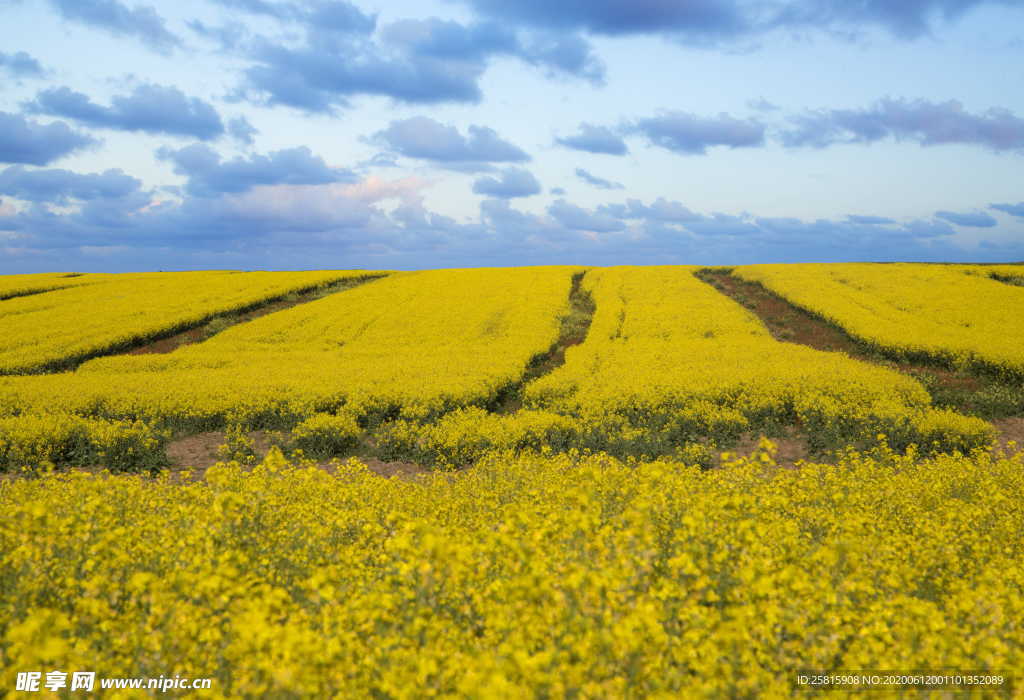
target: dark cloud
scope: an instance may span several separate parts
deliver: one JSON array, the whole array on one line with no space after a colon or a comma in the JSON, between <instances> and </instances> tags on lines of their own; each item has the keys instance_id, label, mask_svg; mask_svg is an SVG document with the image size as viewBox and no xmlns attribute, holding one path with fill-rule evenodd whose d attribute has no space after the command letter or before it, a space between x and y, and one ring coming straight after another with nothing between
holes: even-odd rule
<instances>
[{"instance_id":1,"label":"dark cloud","mask_svg":"<svg viewBox=\"0 0 1024 700\"><path fill-rule=\"evenodd\" d=\"M44 125L27 119L20 115L0 112L0 163L20 163L43 166L81 149L98 144L97 140L85 134L72 130L66 123L59 121Z\"/></svg>"},{"instance_id":2,"label":"dark cloud","mask_svg":"<svg viewBox=\"0 0 1024 700\"><path fill-rule=\"evenodd\" d=\"M150 6L138 6L130 8L117 0L50 0L52 5L64 19L105 30L116 36L132 37L140 40L146 47L161 53L168 53L173 49L181 46L181 40L167 29L164 19Z\"/></svg>"},{"instance_id":3,"label":"dark cloud","mask_svg":"<svg viewBox=\"0 0 1024 700\"><path fill-rule=\"evenodd\" d=\"M653 144L682 155L703 155L710 146L727 146L731 148L763 146L765 139L765 126L755 120L740 120L723 113L715 117L706 118L679 111L671 111L652 117L639 119L627 127L629 131L643 134Z\"/></svg>"},{"instance_id":4,"label":"dark cloud","mask_svg":"<svg viewBox=\"0 0 1024 700\"><path fill-rule=\"evenodd\" d=\"M233 138L239 142L249 146L253 145L254 141L254 136L260 132L250 123L246 117L242 116L230 120L228 124L228 132Z\"/></svg>"},{"instance_id":5,"label":"dark cloud","mask_svg":"<svg viewBox=\"0 0 1024 700\"><path fill-rule=\"evenodd\" d=\"M246 70L247 81L242 94L251 98L253 92L269 105L284 105L310 112L332 112L336 106L347 106L349 98L359 95L383 96L414 104L433 104L447 102L479 102L482 96L477 82L485 68L484 62L470 62L376 50L358 43L312 42L306 46L294 48L260 39L252 53L256 63Z\"/></svg>"},{"instance_id":6,"label":"dark cloud","mask_svg":"<svg viewBox=\"0 0 1024 700\"><path fill-rule=\"evenodd\" d=\"M907 232L918 238L931 238L949 236L953 235L957 232L945 222L932 220L914 220L902 226L902 230Z\"/></svg>"},{"instance_id":7,"label":"dark cloud","mask_svg":"<svg viewBox=\"0 0 1024 700\"><path fill-rule=\"evenodd\" d=\"M430 161L443 167L469 171L484 169L492 163L507 162L524 162L530 160L530 156L518 147L504 140L493 130L487 127L472 125L468 127L468 136L463 136L456 127L443 124L427 117L419 116L403 120L392 121L388 128L377 133L372 137L403 156Z\"/></svg>"},{"instance_id":8,"label":"dark cloud","mask_svg":"<svg viewBox=\"0 0 1024 700\"><path fill-rule=\"evenodd\" d=\"M489 177L483 177L476 180L473 185L473 193L503 199L531 196L541 192L541 186L533 174L526 170L518 168L507 168L501 172L499 178Z\"/></svg>"},{"instance_id":9,"label":"dark cloud","mask_svg":"<svg viewBox=\"0 0 1024 700\"><path fill-rule=\"evenodd\" d=\"M1024 201L1016 204L1002 203L989 204L990 208L999 211L1012 215L1012 216L1024 218Z\"/></svg>"},{"instance_id":10,"label":"dark cloud","mask_svg":"<svg viewBox=\"0 0 1024 700\"><path fill-rule=\"evenodd\" d=\"M1008 110L995 108L980 114L972 114L964 110L963 105L955 100L939 103L922 100L909 100L885 98L870 108L855 110L819 110L789 119L797 128L781 133L783 145L794 147L805 146L821 148L838 143L871 143L891 137L900 140L914 141L923 146L957 143L983 145L997 151L1010 150L1024 150L1024 121Z\"/></svg>"},{"instance_id":11,"label":"dark cloud","mask_svg":"<svg viewBox=\"0 0 1024 700\"><path fill-rule=\"evenodd\" d=\"M622 137L608 127L594 125L587 123L581 123L577 134L568 137L555 139L557 143L570 148L587 152L622 156L628 154L628 148Z\"/></svg>"},{"instance_id":12,"label":"dark cloud","mask_svg":"<svg viewBox=\"0 0 1024 700\"><path fill-rule=\"evenodd\" d=\"M512 57L545 71L548 75L574 77L601 84L605 69L583 37L546 32L521 33L497 22L462 23L437 18L400 20L382 27L375 37L376 19L346 2L324 2L286 14L302 23L303 39L297 43L259 37L251 43L246 53L254 63L246 71L246 81L237 92L240 97L273 105L280 104L311 112L331 112L357 95L381 96L412 104L433 104L449 102L480 102L482 96L478 82L494 57ZM219 38L216 31L197 28L224 44L234 40L232 36ZM273 4L264 13L284 13L285 5Z\"/></svg>"},{"instance_id":13,"label":"dark cloud","mask_svg":"<svg viewBox=\"0 0 1024 700\"><path fill-rule=\"evenodd\" d=\"M356 180L354 173L348 169L328 167L320 156L314 156L308 147L300 147L275 151L267 155L254 154L248 159L238 158L228 161L222 161L220 155L204 144L196 144L176 150L161 147L157 152L157 157L173 164L175 173L188 177L185 190L194 196L209 197L224 193L240 193L261 185L314 185L351 182Z\"/></svg>"},{"instance_id":14,"label":"dark cloud","mask_svg":"<svg viewBox=\"0 0 1024 700\"><path fill-rule=\"evenodd\" d=\"M565 0L561 2L549 2L545 0L519 0L513 3L502 0L466 0L475 10L483 15L545 28L570 31L583 30L597 34L616 35L651 33L669 33L684 36L709 36L718 37L736 35L746 30L747 19L743 18L735 3L730 0L691 0L684 2L669 0Z\"/></svg>"},{"instance_id":15,"label":"dark cloud","mask_svg":"<svg viewBox=\"0 0 1024 700\"><path fill-rule=\"evenodd\" d=\"M17 78L39 78L44 76L45 72L39 62L29 54L23 51L11 54L0 52L0 68L6 72L11 76Z\"/></svg>"},{"instance_id":16,"label":"dark cloud","mask_svg":"<svg viewBox=\"0 0 1024 700\"><path fill-rule=\"evenodd\" d=\"M65 117L93 126L126 131L193 137L204 141L220 137L226 131L219 115L211 105L198 98L188 98L179 88L154 85L140 85L130 95L114 96L109 107L96 104L85 94L73 91L67 87L53 88L42 91L26 106L32 112Z\"/></svg>"},{"instance_id":17,"label":"dark cloud","mask_svg":"<svg viewBox=\"0 0 1024 700\"><path fill-rule=\"evenodd\" d=\"M937 211L934 215L938 218L961 226L983 228L988 228L993 227L998 223L993 217L983 212L960 213L948 211Z\"/></svg>"},{"instance_id":18,"label":"dark cloud","mask_svg":"<svg viewBox=\"0 0 1024 700\"><path fill-rule=\"evenodd\" d=\"M593 175L586 170L581 168L576 168L575 173L580 179L597 188L607 190L620 189L624 189L624 185L620 183L607 180Z\"/></svg>"},{"instance_id":19,"label":"dark cloud","mask_svg":"<svg viewBox=\"0 0 1024 700\"><path fill-rule=\"evenodd\" d=\"M121 174L83 175L54 170L32 185L21 180L30 170L16 168L13 175L4 175L4 187L44 200L43 189L58 203L66 196L71 206L52 207L47 201L31 201L23 207L0 206L0 271L58 268L89 255L103 255L95 269L138 269L143 266L302 268L325 266L324 260L338 260L338 266L400 269L501 264L616 264L675 263L732 265L759 262L882 260L959 260L998 261L1024 257L1024 244L983 242L973 249L958 248L950 225L927 219L904 224L866 224L844 221L697 214L675 201L660 199L648 204L635 200L588 209L560 199L541 215L515 210L506 198L481 201L479 222L461 223L425 208L419 191L425 184L412 177L387 183L374 177L352 185L258 185L251 190L197 197L183 191L181 200L159 201L159 193L139 191L134 180ZM380 204L397 198L400 204L388 212Z\"/></svg>"},{"instance_id":20,"label":"dark cloud","mask_svg":"<svg viewBox=\"0 0 1024 700\"><path fill-rule=\"evenodd\" d=\"M896 222L892 218L867 215L847 215L847 221L855 224L874 225L892 224Z\"/></svg>"},{"instance_id":21,"label":"dark cloud","mask_svg":"<svg viewBox=\"0 0 1024 700\"><path fill-rule=\"evenodd\" d=\"M590 212L578 206L567 202L563 199L559 199L549 206L548 213L566 228L574 230L602 233L620 231L624 229L625 225L621 220L602 212Z\"/></svg>"},{"instance_id":22,"label":"dark cloud","mask_svg":"<svg viewBox=\"0 0 1024 700\"><path fill-rule=\"evenodd\" d=\"M10 167L0 173L0 194L4 194L27 201L40 202L64 203L70 199L84 200L105 199L124 197L139 190L141 181L126 174L121 169L111 169L101 173L81 174L62 169L27 169L21 165Z\"/></svg>"},{"instance_id":23,"label":"dark cloud","mask_svg":"<svg viewBox=\"0 0 1024 700\"><path fill-rule=\"evenodd\" d=\"M986 4L1020 5L1016 0L931 0L850 2L846 0L772 0L756 3L733 0L644 0L566 0L562 2L547 2L543 0L462 0L483 16L528 26L567 31L584 31L602 35L659 34L688 44L711 45L751 39L773 30L859 31L878 27L901 39L913 39L929 34L936 18L940 17L948 23L957 20L972 8Z\"/></svg>"}]
</instances>

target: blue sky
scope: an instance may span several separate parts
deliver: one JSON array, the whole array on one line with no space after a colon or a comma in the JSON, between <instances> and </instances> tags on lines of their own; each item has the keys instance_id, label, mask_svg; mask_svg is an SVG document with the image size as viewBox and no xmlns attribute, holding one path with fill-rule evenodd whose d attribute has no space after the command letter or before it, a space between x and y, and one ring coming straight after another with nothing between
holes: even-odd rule
<instances>
[{"instance_id":1,"label":"blue sky","mask_svg":"<svg viewBox=\"0 0 1024 700\"><path fill-rule=\"evenodd\" d=\"M487 265L665 263L702 264L855 260L1012 261L1024 258L1024 1L967 0L435 0L382 2L325 0L179 0L173 3L124 0L4 0L0 13L0 273L177 269L420 268Z\"/></svg>"}]
</instances>

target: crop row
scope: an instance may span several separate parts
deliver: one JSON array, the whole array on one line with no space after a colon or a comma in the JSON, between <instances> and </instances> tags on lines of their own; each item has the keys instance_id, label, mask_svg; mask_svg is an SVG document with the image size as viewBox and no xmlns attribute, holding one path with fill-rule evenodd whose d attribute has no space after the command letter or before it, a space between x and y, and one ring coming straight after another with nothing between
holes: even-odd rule
<instances>
[{"instance_id":1,"label":"crop row","mask_svg":"<svg viewBox=\"0 0 1024 700\"><path fill-rule=\"evenodd\" d=\"M744 279L757 282L796 305L826 319L870 347L895 357L937 361L951 366L991 373L1005 380L1020 382L1024 376L1024 287L995 280L991 274L1021 279L1020 266L960 266L908 264L798 264L794 265L758 265L738 267L733 273Z\"/></svg>"},{"instance_id":2,"label":"crop row","mask_svg":"<svg viewBox=\"0 0 1024 700\"><path fill-rule=\"evenodd\" d=\"M88 284L7 300L0 304L0 373L23 373L70 365L81 359L122 348L140 340L171 333L196 324L217 314L239 310L295 291L317 287L345 278L366 276L364 272L322 272L190 272L131 275L97 284Z\"/></svg>"}]
</instances>

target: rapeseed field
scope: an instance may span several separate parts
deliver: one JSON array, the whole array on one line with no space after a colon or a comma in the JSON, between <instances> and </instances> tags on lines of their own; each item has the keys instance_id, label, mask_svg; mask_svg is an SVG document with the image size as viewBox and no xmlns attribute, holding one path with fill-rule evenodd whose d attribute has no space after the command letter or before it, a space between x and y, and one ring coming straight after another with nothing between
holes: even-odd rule
<instances>
[{"instance_id":1,"label":"rapeseed field","mask_svg":"<svg viewBox=\"0 0 1024 700\"><path fill-rule=\"evenodd\" d=\"M0 687L10 692L23 672L89 669L104 677L212 678L202 697L707 697L789 697L806 692L806 676L860 670L956 670L1002 680L979 695L1024 697L1024 523L1024 458L1008 425L938 406L906 362L935 363L966 382L980 372L1021 397L1019 348L1008 342L1024 304L1010 268L912 265L797 265L738 267L732 274L759 283L905 365L821 350L774 338L760 318L683 266L589 268L564 266L408 272L206 273L0 278L0 326L0 494ZM299 290L337 284L322 294L168 351L124 354L153 337ZM212 466L170 461L173 444L218 435L220 461ZM801 459L780 457L779 444L801 443ZM382 478L382 466L398 464L411 476ZM272 445L264 458L255 451L256 437Z\"/></svg>"}]
</instances>

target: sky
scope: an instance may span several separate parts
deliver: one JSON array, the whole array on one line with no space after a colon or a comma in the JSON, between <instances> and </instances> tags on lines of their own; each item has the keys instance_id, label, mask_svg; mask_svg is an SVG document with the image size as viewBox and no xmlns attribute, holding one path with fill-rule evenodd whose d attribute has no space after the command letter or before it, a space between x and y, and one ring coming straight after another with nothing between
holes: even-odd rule
<instances>
[{"instance_id":1,"label":"sky","mask_svg":"<svg viewBox=\"0 0 1024 700\"><path fill-rule=\"evenodd\" d=\"M405 269L550 264L674 264L729 265L779 262L918 261L1008 262L1024 260L1024 0L352 0L174 0L0 0L0 274L201 269Z\"/></svg>"}]
</instances>

